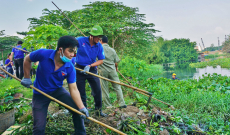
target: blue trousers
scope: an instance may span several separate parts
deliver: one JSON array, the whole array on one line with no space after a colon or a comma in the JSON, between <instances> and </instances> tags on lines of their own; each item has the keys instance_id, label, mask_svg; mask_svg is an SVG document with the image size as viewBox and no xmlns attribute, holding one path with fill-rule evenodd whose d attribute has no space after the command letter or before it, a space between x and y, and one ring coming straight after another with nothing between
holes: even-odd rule
<instances>
[{"instance_id":1,"label":"blue trousers","mask_svg":"<svg viewBox=\"0 0 230 135\"><path fill-rule=\"evenodd\" d=\"M32 107L33 117L34 121L33 130L33 135L45 135L46 120L47 116L48 107L51 101L52 100L40 94L33 94ZM76 109L78 109L78 108L70 95L70 93L62 87L60 88L59 88L53 92L52 91L49 95L70 106ZM76 113L69 110L72 114L73 121L76 135L86 135L86 131L84 126L84 122L83 119L81 119L79 114Z\"/></svg>"},{"instance_id":2,"label":"blue trousers","mask_svg":"<svg viewBox=\"0 0 230 135\"><path fill-rule=\"evenodd\" d=\"M13 75L13 68L11 67L7 67L7 72ZM7 74L7 77L5 78L9 78L12 79L12 77Z\"/></svg>"},{"instance_id":3,"label":"blue trousers","mask_svg":"<svg viewBox=\"0 0 230 135\"><path fill-rule=\"evenodd\" d=\"M79 92L80 92L81 98L85 107L87 107L87 106L86 102L87 98L85 90L85 82L87 79L89 83L92 90L92 94L94 98L95 106L95 110L100 110L102 106L102 94L101 89L100 82L99 78L91 75L86 75L77 70L76 72L77 76L77 81L76 81ZM95 73L93 74L97 74L97 69L95 67L91 67L93 68L90 68L90 72ZM84 66L77 65L78 68L84 69Z\"/></svg>"}]
</instances>

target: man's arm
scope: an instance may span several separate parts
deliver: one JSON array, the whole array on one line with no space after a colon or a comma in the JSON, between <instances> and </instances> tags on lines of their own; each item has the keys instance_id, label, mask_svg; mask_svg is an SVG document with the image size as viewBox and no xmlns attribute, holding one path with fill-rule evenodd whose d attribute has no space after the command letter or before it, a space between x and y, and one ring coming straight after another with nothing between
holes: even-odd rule
<instances>
[{"instance_id":1,"label":"man's arm","mask_svg":"<svg viewBox=\"0 0 230 135\"><path fill-rule=\"evenodd\" d=\"M30 78L31 62L32 63L31 59L30 58L30 54L26 56L24 60L23 66L24 70L24 78Z\"/></svg>"},{"instance_id":2,"label":"man's arm","mask_svg":"<svg viewBox=\"0 0 230 135\"><path fill-rule=\"evenodd\" d=\"M15 52L11 52L10 58L9 56L10 61L12 61L14 53Z\"/></svg>"},{"instance_id":3,"label":"man's arm","mask_svg":"<svg viewBox=\"0 0 230 135\"><path fill-rule=\"evenodd\" d=\"M103 64L103 60L99 60L94 63L89 66L92 67L98 66L102 64Z\"/></svg>"},{"instance_id":4,"label":"man's arm","mask_svg":"<svg viewBox=\"0 0 230 135\"><path fill-rule=\"evenodd\" d=\"M76 83L71 83L69 84L68 84L71 96L73 100L79 109L81 109L85 107L81 99L80 94L76 85Z\"/></svg>"}]
</instances>

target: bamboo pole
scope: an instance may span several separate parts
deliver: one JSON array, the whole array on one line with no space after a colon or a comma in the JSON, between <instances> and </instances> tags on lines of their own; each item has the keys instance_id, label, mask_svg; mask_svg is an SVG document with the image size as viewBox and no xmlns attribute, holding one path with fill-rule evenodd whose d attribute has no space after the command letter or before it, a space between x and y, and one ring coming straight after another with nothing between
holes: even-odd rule
<instances>
[{"instance_id":1,"label":"bamboo pole","mask_svg":"<svg viewBox=\"0 0 230 135\"><path fill-rule=\"evenodd\" d=\"M125 86L140 92L150 95L151 95L153 94L149 92L138 88L136 87L131 86L124 83L119 82L115 81L109 79L96 74L90 72L86 72L87 74L92 75L101 79L103 79L110 82L115 83L120 85ZM85 70L75 67L75 69L80 71L84 71ZM16 49L18 49L25 52L30 53L30 52L24 50L19 48Z\"/></svg>"},{"instance_id":2,"label":"bamboo pole","mask_svg":"<svg viewBox=\"0 0 230 135\"><path fill-rule=\"evenodd\" d=\"M86 37L86 35L79 29L78 28L65 14L60 10L62 9L59 9L57 5L52 1L52 2L63 15L67 18L70 22L80 33Z\"/></svg>"},{"instance_id":3,"label":"bamboo pole","mask_svg":"<svg viewBox=\"0 0 230 135\"><path fill-rule=\"evenodd\" d=\"M87 74L92 75L101 79L103 79L110 82L118 84L124 86L128 87L141 92L147 94L151 95L153 94L149 92L136 87L131 86L124 83L119 82L115 81L109 79L96 74L89 72L86 71ZM77 68L76 67L74 68L80 71L85 71L83 69Z\"/></svg>"},{"instance_id":4,"label":"bamboo pole","mask_svg":"<svg viewBox=\"0 0 230 135\"><path fill-rule=\"evenodd\" d=\"M173 105L171 105L162 101L157 99L153 97L152 96L153 99L158 101L166 105L172 109L174 110L175 108L174 109ZM118 69L118 72L126 81L129 85L132 85L121 73ZM146 94L139 91L136 91L139 93L144 95L148 97L150 97L150 96Z\"/></svg>"},{"instance_id":5,"label":"bamboo pole","mask_svg":"<svg viewBox=\"0 0 230 135\"><path fill-rule=\"evenodd\" d=\"M31 88L35 90L48 98L58 103L74 112L79 114L80 115L86 115L77 110L58 100L55 98L54 98L51 96L43 92L32 85L30 85L30 89ZM121 135L126 135L126 134L114 128L99 121L91 117L85 117L88 119L100 125L110 129L115 132ZM13 78L19 81L20 83L21 81L22 80L18 78L9 73L2 68L0 67L1 70L5 72L5 73L9 75Z\"/></svg>"}]
</instances>

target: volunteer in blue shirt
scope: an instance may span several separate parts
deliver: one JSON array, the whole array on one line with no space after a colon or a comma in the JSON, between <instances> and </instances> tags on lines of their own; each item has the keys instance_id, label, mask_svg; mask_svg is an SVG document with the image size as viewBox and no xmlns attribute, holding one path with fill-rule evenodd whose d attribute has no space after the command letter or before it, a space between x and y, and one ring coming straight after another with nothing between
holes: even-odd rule
<instances>
[{"instance_id":1,"label":"volunteer in blue shirt","mask_svg":"<svg viewBox=\"0 0 230 135\"><path fill-rule=\"evenodd\" d=\"M105 59L103 48L100 42L99 41L102 35L103 35L103 31L101 27L96 25L92 29L89 37L78 37L77 39L79 43L76 58L76 68L80 68L85 70L83 72L79 71L77 71L77 86L81 95L81 98L85 106L87 107L87 106L86 102L87 98L85 90L85 80L88 80L92 90L92 94L94 98L95 105L96 115L105 117L107 115L102 112L101 107L102 109L102 96L100 82L99 78L91 75L86 74L86 71L91 72L95 74L97 74L97 68L96 66L100 65L103 63L103 59ZM97 62L96 58L98 58Z\"/></svg>"},{"instance_id":2,"label":"volunteer in blue shirt","mask_svg":"<svg viewBox=\"0 0 230 135\"><path fill-rule=\"evenodd\" d=\"M76 109L78 109L88 117L89 115L88 111L82 102L80 95L76 85L76 71L71 61L76 51L76 46L78 45L78 41L74 37L68 36L64 36L58 39L57 50L45 49L40 49L31 53L25 57L24 66L24 78L20 83L26 87L30 87L32 84L30 77L31 62L40 61L37 70L36 77L34 82L34 86L39 89L53 97L70 106ZM34 122L33 129L33 135L45 135L46 120L48 107L51 100L33 89L32 109ZM75 135L85 135L86 133L84 125L84 121L80 118L86 118L70 110L72 114L75 131ZM70 94L66 89L62 87L64 79L67 79Z\"/></svg>"},{"instance_id":3,"label":"volunteer in blue shirt","mask_svg":"<svg viewBox=\"0 0 230 135\"><path fill-rule=\"evenodd\" d=\"M22 51L17 49L15 49L18 48L22 49L22 43L23 43L22 41L18 41L18 44L17 44L16 48L15 48L12 49L11 56L15 55L14 56L14 60L16 71L16 76L21 79L23 78L23 66L24 56L25 52ZM26 50L24 47L23 50Z\"/></svg>"},{"instance_id":4,"label":"volunteer in blue shirt","mask_svg":"<svg viewBox=\"0 0 230 135\"><path fill-rule=\"evenodd\" d=\"M76 57L73 57L71 60L72 64L75 66L76 61Z\"/></svg>"},{"instance_id":5,"label":"volunteer in blue shirt","mask_svg":"<svg viewBox=\"0 0 230 135\"><path fill-rule=\"evenodd\" d=\"M9 53L5 62L5 64L7 72L10 72L8 73L13 74L13 67L12 69L13 63L10 59L11 53L10 54ZM9 78L12 79L12 77L7 74L7 78L11 77Z\"/></svg>"}]
</instances>

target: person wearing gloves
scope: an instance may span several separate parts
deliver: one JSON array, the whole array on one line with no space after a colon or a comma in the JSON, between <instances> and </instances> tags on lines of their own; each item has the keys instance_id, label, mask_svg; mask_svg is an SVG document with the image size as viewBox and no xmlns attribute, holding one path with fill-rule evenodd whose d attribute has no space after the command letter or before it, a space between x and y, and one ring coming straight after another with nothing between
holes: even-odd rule
<instances>
[{"instance_id":1,"label":"person wearing gloves","mask_svg":"<svg viewBox=\"0 0 230 135\"><path fill-rule=\"evenodd\" d=\"M29 88L32 83L30 77L31 62L35 62L40 61L37 69L36 76L34 83L34 86L39 89L45 93L78 110L86 115L86 117L78 114L69 110L72 114L75 132L76 135L85 135L86 132L83 119L90 116L81 99L80 94L77 88L76 83L76 71L71 61L72 58L75 54L76 50L76 46L78 46L78 41L74 37L68 36L64 36L58 39L57 50L45 49L40 49L31 53L25 57L24 64L24 77L21 83L24 86ZM45 135L46 120L48 107L51 100L33 89L32 109L34 122L33 125L33 135ZM64 79L67 79L70 94L66 89L62 87Z\"/></svg>"},{"instance_id":2,"label":"person wearing gloves","mask_svg":"<svg viewBox=\"0 0 230 135\"><path fill-rule=\"evenodd\" d=\"M85 70L83 71L77 71L77 86L79 90L81 97L82 101L87 108L87 104L86 102L87 98L85 90L85 80L89 80L88 81L92 90L92 94L94 98L95 104L95 111L97 116L101 116L104 117L107 115L102 112L101 107L102 109L102 96L100 82L99 78L91 75L89 75L85 72L91 72L95 74L97 74L97 66L102 64L103 63L103 59L105 59L103 48L100 42L99 41L103 34L103 30L100 26L96 25L91 29L90 36L88 37L78 37L77 39L79 43L76 58L76 67ZM96 62L96 58L98 59Z\"/></svg>"}]
</instances>

